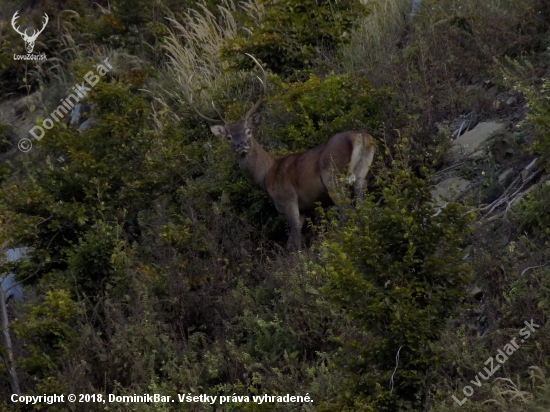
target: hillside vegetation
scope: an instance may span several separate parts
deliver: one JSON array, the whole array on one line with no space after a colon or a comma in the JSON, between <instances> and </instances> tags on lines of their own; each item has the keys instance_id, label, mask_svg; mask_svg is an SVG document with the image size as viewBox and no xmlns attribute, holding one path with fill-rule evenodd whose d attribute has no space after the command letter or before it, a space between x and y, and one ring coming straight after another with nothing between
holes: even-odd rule
<instances>
[{"instance_id":1,"label":"hillside vegetation","mask_svg":"<svg viewBox=\"0 0 550 412\"><path fill-rule=\"evenodd\" d=\"M425 0L413 16L409 0L203 0L3 1L0 5L0 250L28 247L28 259L1 263L1 276L13 271L24 286L24 301L10 300L8 308L14 364L4 343L0 349L0 411L391 411L547 411L550 406L550 83L550 4L544 0ZM195 104L207 115L237 122L260 94L257 69L245 53L254 55L268 72L268 87L256 136L268 151L283 154L309 149L341 131L360 129L374 135L378 152L364 200L353 200L344 189L337 196L347 219L341 221L335 207L319 209L306 221L304 250L290 253L283 248L289 230L267 195L245 178L228 143L213 136L207 124L189 107L185 91L189 88ZM14 366L23 395L76 394L228 396L228 402L118 403L68 403L26 405L9 401L14 387L7 370ZM16 147L34 124L41 125L75 86L107 59L113 67L89 90L78 128L65 116L25 153ZM485 119L505 124L504 132L494 140L488 154L458 161L451 156L453 140ZM41 62L14 60L12 55L24 53L23 41L8 23L17 9L27 24L39 24L44 12L51 17L34 50L49 57ZM451 171L473 183L444 207L433 200L431 188ZM520 334L526 323L539 325L500 366L493 376L488 361ZM286 396L308 396L312 402L253 402L253 396Z\"/></svg>"}]
</instances>

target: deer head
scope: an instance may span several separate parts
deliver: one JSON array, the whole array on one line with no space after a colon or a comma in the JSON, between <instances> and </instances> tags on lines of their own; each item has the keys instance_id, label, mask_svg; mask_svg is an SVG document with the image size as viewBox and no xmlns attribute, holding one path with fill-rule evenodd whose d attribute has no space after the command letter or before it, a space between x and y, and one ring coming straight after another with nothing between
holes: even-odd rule
<instances>
[{"instance_id":1,"label":"deer head","mask_svg":"<svg viewBox=\"0 0 550 412\"><path fill-rule=\"evenodd\" d=\"M247 53L246 55L250 57L259 68L262 74L262 78L258 77L262 86L262 93L254 105L247 111L242 120L234 124L230 124L218 113L219 119L214 119L206 116L199 112L192 102L192 96L187 88L184 93L191 108L203 119L211 123L210 127L213 134L217 137L228 139L232 148L237 154L241 158L247 155L253 143L253 136L252 131L259 123L259 116L256 112L261 104L263 97L267 90L267 76L265 71L259 62L251 55ZM213 103L212 104L217 113L217 111Z\"/></svg>"},{"instance_id":2,"label":"deer head","mask_svg":"<svg viewBox=\"0 0 550 412\"><path fill-rule=\"evenodd\" d=\"M28 54L32 53L35 45L35 42L39 34L43 31L49 20L49 16L45 13L43 17L44 18L43 27L39 30L33 30L33 34L31 36L27 35L26 30L23 32L20 31L18 26L16 26L16 21L19 17L18 15L19 11L16 11L12 18L11 24L15 31L21 35L25 43L25 47Z\"/></svg>"}]
</instances>

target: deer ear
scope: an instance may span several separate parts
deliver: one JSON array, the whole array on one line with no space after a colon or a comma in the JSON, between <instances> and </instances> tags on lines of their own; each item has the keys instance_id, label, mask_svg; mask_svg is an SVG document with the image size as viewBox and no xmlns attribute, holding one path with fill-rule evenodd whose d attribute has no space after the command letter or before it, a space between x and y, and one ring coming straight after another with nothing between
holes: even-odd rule
<instances>
[{"instance_id":1,"label":"deer ear","mask_svg":"<svg viewBox=\"0 0 550 412\"><path fill-rule=\"evenodd\" d=\"M227 137L227 132L224 126L220 125L211 125L210 128L212 132L215 136L219 138L223 138Z\"/></svg>"}]
</instances>

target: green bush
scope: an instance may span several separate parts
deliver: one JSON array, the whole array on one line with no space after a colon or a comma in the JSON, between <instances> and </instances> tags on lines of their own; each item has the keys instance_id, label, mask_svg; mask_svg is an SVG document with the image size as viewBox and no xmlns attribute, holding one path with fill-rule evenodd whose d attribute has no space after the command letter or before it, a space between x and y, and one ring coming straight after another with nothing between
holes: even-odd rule
<instances>
[{"instance_id":1,"label":"green bush","mask_svg":"<svg viewBox=\"0 0 550 412\"><path fill-rule=\"evenodd\" d=\"M347 340L342 341L346 354L342 364L351 373L343 384L341 398L328 405L326 411L337 405L346 405L344 410L389 411L422 409L431 373L439 364L443 352L436 345L444 330L449 317L457 312L471 276L471 268L463 261L464 253L461 248L464 237L470 230L471 215L458 203L449 203L437 216L426 180L414 175L408 163L409 144L402 138L394 149L397 153L389 169L382 171L376 178L376 187L380 192L378 200L372 192L354 208L344 196L341 200L347 220L336 230L329 230L321 244L321 253L324 263L319 269L329 277L330 281L324 291L338 307L359 324L368 337L367 341ZM329 227L338 227L339 222L328 214L326 221ZM396 355L400 348L398 369L394 372ZM392 375L394 383L393 393L389 388Z\"/></svg>"},{"instance_id":2,"label":"green bush","mask_svg":"<svg viewBox=\"0 0 550 412\"><path fill-rule=\"evenodd\" d=\"M30 304L27 312L22 319L15 320L13 328L18 339L23 339L26 344L26 356L18 359L18 363L25 372L37 378L46 377L56 369L56 365L69 353L75 344L77 336L74 329L78 312L77 307L70 294L67 290L60 289L47 291L42 301Z\"/></svg>"},{"instance_id":3,"label":"green bush","mask_svg":"<svg viewBox=\"0 0 550 412\"><path fill-rule=\"evenodd\" d=\"M388 91L375 89L370 86L366 78L352 75L336 75L332 74L323 79L315 75L311 75L305 82L284 83L277 79L274 84L278 92L267 99L272 123L267 125L267 133L271 138L283 144L285 148L291 151L302 150L323 143L336 133L352 129L361 129L373 133L380 129L383 120L382 105L390 96Z\"/></svg>"},{"instance_id":4,"label":"green bush","mask_svg":"<svg viewBox=\"0 0 550 412\"><path fill-rule=\"evenodd\" d=\"M247 28L250 33L234 39L222 51L222 55L231 59L236 55L242 56L246 53L250 53L267 65L274 72L287 77L295 71L309 68L322 49L331 50L348 41L353 23L355 18L366 11L358 0L285 0L274 2L265 0L258 3L265 9L260 20L253 19L243 12L237 16L237 20L240 25ZM238 66L242 68L253 68L250 59L239 60Z\"/></svg>"},{"instance_id":5,"label":"green bush","mask_svg":"<svg viewBox=\"0 0 550 412\"><path fill-rule=\"evenodd\" d=\"M34 273L32 283L52 271L63 274L71 280L68 287L76 294L91 296L103 293L106 281L119 273L118 255L129 243L139 241L141 234L138 215L167 190L174 190L189 175L195 172L196 162L192 160L204 150L180 135L177 125L168 124L161 133L151 129L148 124L149 114L144 100L128 91L134 86L114 79L111 83L99 82L89 96L95 106L94 115L95 126L83 134L58 124L37 144L36 150L30 153L35 163L26 177L16 183L9 180L4 186L0 202L10 213L2 216L4 222L10 222L12 229L9 235L10 241L17 245L23 244L33 248L31 264L20 270L21 277Z\"/></svg>"},{"instance_id":6,"label":"green bush","mask_svg":"<svg viewBox=\"0 0 550 412\"><path fill-rule=\"evenodd\" d=\"M541 157L541 163L548 173L550 173L550 79L546 79L541 87L540 92L535 92L534 89L522 89L526 94L529 100L529 113L526 118L534 127L534 132L537 137L533 144L532 149L533 153Z\"/></svg>"},{"instance_id":7,"label":"green bush","mask_svg":"<svg viewBox=\"0 0 550 412\"><path fill-rule=\"evenodd\" d=\"M506 64L502 70L503 77L508 84L524 95L527 101L526 105L528 109L525 120L517 125L519 126L527 126L533 129L529 131L535 138L529 150L533 154L539 157L539 165L543 167L547 172L550 172L550 79L542 79L542 83L538 81L538 75L531 58L526 58L514 60L508 57L505 62ZM543 56L545 62L549 61L550 47L547 52Z\"/></svg>"},{"instance_id":8,"label":"green bush","mask_svg":"<svg viewBox=\"0 0 550 412\"><path fill-rule=\"evenodd\" d=\"M523 93L527 99L528 112L526 118L525 125L532 128L532 132L535 138L529 150L532 154L538 157L538 164L545 172L550 173L550 79L545 79L540 86L528 84L527 74L531 72L533 68L532 64L526 59L521 62L508 59L511 68L504 72L508 82L515 82L516 89ZM520 231L528 231L538 237L550 238L550 187L547 182L518 201L514 208L514 216Z\"/></svg>"},{"instance_id":9,"label":"green bush","mask_svg":"<svg viewBox=\"0 0 550 412\"><path fill-rule=\"evenodd\" d=\"M517 222L519 231L523 233L526 231L540 238L546 239L550 239L550 185L544 184L525 196L525 197L519 200L513 209L514 220Z\"/></svg>"}]
</instances>

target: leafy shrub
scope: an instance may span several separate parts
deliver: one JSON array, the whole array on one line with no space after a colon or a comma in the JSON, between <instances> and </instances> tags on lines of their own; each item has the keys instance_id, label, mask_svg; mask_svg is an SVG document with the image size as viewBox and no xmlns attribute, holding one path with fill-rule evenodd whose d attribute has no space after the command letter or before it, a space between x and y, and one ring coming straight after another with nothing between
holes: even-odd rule
<instances>
[{"instance_id":1,"label":"leafy shrub","mask_svg":"<svg viewBox=\"0 0 550 412\"><path fill-rule=\"evenodd\" d=\"M249 34L233 39L222 51L223 56L231 58L235 55L241 56L245 53L250 53L262 61L273 71L284 76L288 76L296 70L301 70L311 67L314 59L322 48L332 49L348 41L353 22L357 15L365 13L365 9L359 1L351 0L334 1L330 0L285 0L274 2L262 0L257 3L264 8L263 14L260 20L251 18L245 13L239 14L237 20L240 25L247 28ZM251 68L250 60L243 60L237 65L242 68Z\"/></svg>"},{"instance_id":2,"label":"leafy shrub","mask_svg":"<svg viewBox=\"0 0 550 412\"><path fill-rule=\"evenodd\" d=\"M274 124L268 125L267 134L273 139L281 143L288 149L293 151L305 149L324 142L331 136L339 132L354 129L362 129L373 133L379 130L384 117L381 108L383 102L389 98L389 92L372 88L364 77L348 75L330 75L323 79L313 74L304 82L283 83L278 78L276 81L277 93L267 99Z\"/></svg>"},{"instance_id":3,"label":"leafy shrub","mask_svg":"<svg viewBox=\"0 0 550 412\"><path fill-rule=\"evenodd\" d=\"M138 213L149 207L156 197L182 180L182 174L193 173L194 163L183 160L194 158L196 146L191 144L182 150L185 140L174 127L167 126L161 134L150 129L147 124L149 114L145 102L128 91L133 86L122 81L99 82L89 96L95 107L93 115L96 126L82 134L58 124L38 143L39 152L32 155L43 156L27 178L17 184L7 183L1 201L14 212L14 221L22 223L11 234L12 241L32 247L37 266L29 272L40 268L40 273L47 273L48 269L64 270L71 266L79 280L76 287L84 287L87 293L96 293L101 289L99 280L111 273L112 256L117 249L116 243L122 239L138 240L140 235ZM28 224L43 220L45 224L36 226Z\"/></svg>"},{"instance_id":4,"label":"leafy shrub","mask_svg":"<svg viewBox=\"0 0 550 412\"><path fill-rule=\"evenodd\" d=\"M541 157L541 164L550 174L550 79L546 79L542 85L539 92L532 88L520 87L521 91L525 92L526 96L529 100L529 112L526 119L534 126L534 131L536 138L531 149L533 153Z\"/></svg>"},{"instance_id":5,"label":"leafy shrub","mask_svg":"<svg viewBox=\"0 0 550 412\"><path fill-rule=\"evenodd\" d=\"M0 154L3 154L8 151L11 147L10 140L8 136L8 131L12 128L8 125L0 122Z\"/></svg>"},{"instance_id":6,"label":"leafy shrub","mask_svg":"<svg viewBox=\"0 0 550 412\"><path fill-rule=\"evenodd\" d=\"M397 153L389 169L376 176L376 186L380 191L380 200L371 192L353 208L344 197L341 200L347 220L336 230L329 230L321 245L321 254L325 263L318 269L331 278L324 291L336 305L359 324L368 337L366 341L349 340L343 342L347 352L345 366L352 373L342 386L342 398L335 403L347 405L347 410L421 410L431 371L440 362L442 352L434 345L440 338L448 320L457 310L464 295L464 287L471 278L471 269L463 260L462 244L465 234L469 232L472 216L458 203L450 203L436 215L429 188L425 180L414 175L408 163L409 149L406 139L401 139L395 148ZM326 222L330 227L338 227L338 222L328 214ZM398 369L394 372L396 356L400 348ZM392 375L394 384L393 393L388 387Z\"/></svg>"},{"instance_id":7,"label":"leafy shrub","mask_svg":"<svg viewBox=\"0 0 550 412\"><path fill-rule=\"evenodd\" d=\"M77 307L68 290L51 290L46 292L42 302L34 303L22 319L18 319L14 324L14 329L17 336L25 340L27 356L18 360L24 371L38 378L42 378L55 369L55 365L68 353L74 345L76 340L76 335L73 328L75 324L77 312Z\"/></svg>"},{"instance_id":8,"label":"leafy shrub","mask_svg":"<svg viewBox=\"0 0 550 412\"><path fill-rule=\"evenodd\" d=\"M515 88L527 97L529 111L523 124L532 127L532 132L535 138L529 151L538 157L538 163L546 172L550 172L550 79L544 79L541 85L532 84L532 79L527 76L534 68L528 60L516 61L508 58L510 68L505 71L505 77L508 82L515 82ZM518 202L513 210L515 219L521 231L526 230L537 236L550 238L550 186L546 183L538 187Z\"/></svg>"},{"instance_id":9,"label":"leafy shrub","mask_svg":"<svg viewBox=\"0 0 550 412\"><path fill-rule=\"evenodd\" d=\"M545 184L537 188L518 201L517 205L513 209L514 220L518 223L518 229L522 232L527 231L540 238L550 238L550 185Z\"/></svg>"}]
</instances>

